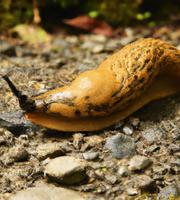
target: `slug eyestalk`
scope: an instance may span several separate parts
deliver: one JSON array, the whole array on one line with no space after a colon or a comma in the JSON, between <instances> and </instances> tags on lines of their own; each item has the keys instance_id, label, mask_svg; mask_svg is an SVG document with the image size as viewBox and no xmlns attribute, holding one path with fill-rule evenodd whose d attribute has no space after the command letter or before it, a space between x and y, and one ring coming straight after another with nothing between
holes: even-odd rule
<instances>
[{"instance_id":1,"label":"slug eyestalk","mask_svg":"<svg viewBox=\"0 0 180 200\"><path fill-rule=\"evenodd\" d=\"M22 110L26 112L33 112L36 108L35 101L27 97L29 96L25 95L20 91L19 91L12 81L11 81L7 75L5 75L1 77L7 82L7 83L12 92L17 98L19 102L19 105Z\"/></svg>"}]
</instances>

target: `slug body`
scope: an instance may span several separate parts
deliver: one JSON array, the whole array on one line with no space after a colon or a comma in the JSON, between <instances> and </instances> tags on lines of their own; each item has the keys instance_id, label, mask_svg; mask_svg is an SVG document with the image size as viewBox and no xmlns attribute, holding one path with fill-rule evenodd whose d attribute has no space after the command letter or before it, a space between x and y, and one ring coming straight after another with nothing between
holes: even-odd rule
<instances>
[{"instance_id":1,"label":"slug body","mask_svg":"<svg viewBox=\"0 0 180 200\"><path fill-rule=\"evenodd\" d=\"M124 47L109 57L99 65L99 67L93 70L87 71L81 74L69 85L49 91L41 95L30 98L33 103L33 109L25 113L26 118L36 124L53 129L64 131L92 131L101 129L112 125L125 118L143 106L151 101L180 92L180 51L173 46L163 41L156 39L149 38L147 39L141 39Z\"/></svg>"}]
</instances>

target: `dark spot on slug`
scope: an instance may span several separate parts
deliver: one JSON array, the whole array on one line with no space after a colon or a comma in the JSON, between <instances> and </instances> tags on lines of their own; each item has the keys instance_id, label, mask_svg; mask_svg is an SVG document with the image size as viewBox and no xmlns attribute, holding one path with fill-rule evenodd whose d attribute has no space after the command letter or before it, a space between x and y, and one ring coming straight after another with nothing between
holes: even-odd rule
<instances>
[{"instance_id":1,"label":"dark spot on slug","mask_svg":"<svg viewBox=\"0 0 180 200\"><path fill-rule=\"evenodd\" d=\"M90 96L85 96L84 99L86 100L90 99Z\"/></svg>"},{"instance_id":2,"label":"dark spot on slug","mask_svg":"<svg viewBox=\"0 0 180 200\"><path fill-rule=\"evenodd\" d=\"M171 47L170 45L169 50L176 50L176 48L172 46Z\"/></svg>"},{"instance_id":3,"label":"dark spot on slug","mask_svg":"<svg viewBox=\"0 0 180 200\"><path fill-rule=\"evenodd\" d=\"M145 79L143 76L140 80L139 78L139 82L142 83L146 80Z\"/></svg>"},{"instance_id":4,"label":"dark spot on slug","mask_svg":"<svg viewBox=\"0 0 180 200\"><path fill-rule=\"evenodd\" d=\"M137 74L136 76L135 74L134 79L137 80L138 78Z\"/></svg>"},{"instance_id":5,"label":"dark spot on slug","mask_svg":"<svg viewBox=\"0 0 180 200\"><path fill-rule=\"evenodd\" d=\"M149 63L150 59L149 58L144 61L145 64Z\"/></svg>"},{"instance_id":6,"label":"dark spot on slug","mask_svg":"<svg viewBox=\"0 0 180 200\"><path fill-rule=\"evenodd\" d=\"M57 101L53 103L59 103L66 104L66 105L74 107L75 105L73 101L71 100L73 99L66 98L62 98L64 99L60 99Z\"/></svg>"},{"instance_id":7,"label":"dark spot on slug","mask_svg":"<svg viewBox=\"0 0 180 200\"><path fill-rule=\"evenodd\" d=\"M89 103L88 106L88 110L90 110L98 112L103 112L101 111L106 112L108 110L109 106L110 105L106 103L98 105L95 105L91 103Z\"/></svg>"},{"instance_id":8,"label":"dark spot on slug","mask_svg":"<svg viewBox=\"0 0 180 200\"><path fill-rule=\"evenodd\" d=\"M147 69L148 75L149 73L150 72L153 70L153 66L151 64Z\"/></svg>"},{"instance_id":9,"label":"dark spot on slug","mask_svg":"<svg viewBox=\"0 0 180 200\"><path fill-rule=\"evenodd\" d=\"M174 55L178 58L180 59L180 54L176 53Z\"/></svg>"},{"instance_id":10,"label":"dark spot on slug","mask_svg":"<svg viewBox=\"0 0 180 200\"><path fill-rule=\"evenodd\" d=\"M80 117L81 116L81 112L77 109L75 112L75 116Z\"/></svg>"}]
</instances>

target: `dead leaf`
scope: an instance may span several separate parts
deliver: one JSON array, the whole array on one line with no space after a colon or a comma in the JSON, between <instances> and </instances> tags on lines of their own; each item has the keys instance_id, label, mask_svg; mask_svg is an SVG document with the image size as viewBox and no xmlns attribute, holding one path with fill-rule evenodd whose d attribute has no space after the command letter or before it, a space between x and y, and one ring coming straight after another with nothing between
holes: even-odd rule
<instances>
[{"instance_id":1,"label":"dead leaf","mask_svg":"<svg viewBox=\"0 0 180 200\"><path fill-rule=\"evenodd\" d=\"M104 21L96 19L90 18L92 17L82 15L72 19L67 19L63 21L64 23L73 27L81 29L92 33L105 35L108 36L113 36L113 30L111 26Z\"/></svg>"}]
</instances>

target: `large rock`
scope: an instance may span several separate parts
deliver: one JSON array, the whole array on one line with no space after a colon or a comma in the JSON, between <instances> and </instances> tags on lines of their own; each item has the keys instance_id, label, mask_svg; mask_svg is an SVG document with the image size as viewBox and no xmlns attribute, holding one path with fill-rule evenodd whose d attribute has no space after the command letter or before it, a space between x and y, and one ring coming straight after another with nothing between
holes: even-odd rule
<instances>
[{"instance_id":1,"label":"large rock","mask_svg":"<svg viewBox=\"0 0 180 200\"><path fill-rule=\"evenodd\" d=\"M84 198L83 195L77 192L71 190L53 186L49 185L44 185L37 187L29 188L25 190L20 191L10 197L9 200L73 200L85 200L85 196Z\"/></svg>"},{"instance_id":2,"label":"large rock","mask_svg":"<svg viewBox=\"0 0 180 200\"><path fill-rule=\"evenodd\" d=\"M45 168L45 175L51 180L61 183L69 184L73 184L78 183L82 181L86 178L85 167L86 166L84 161L79 159L77 159L71 156L61 156L63 157L58 157L54 159L50 160L50 161Z\"/></svg>"}]
</instances>

